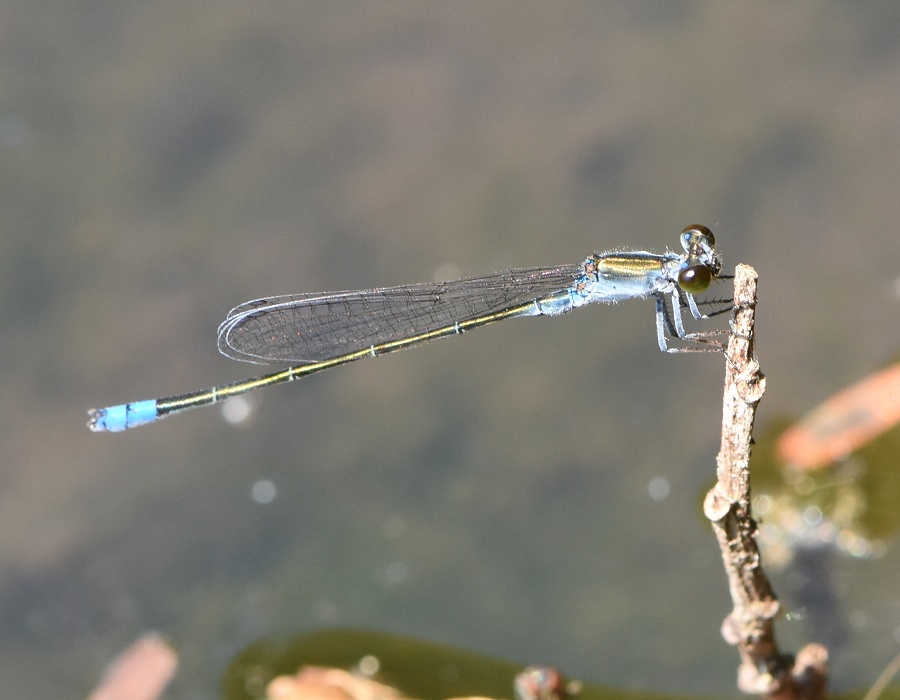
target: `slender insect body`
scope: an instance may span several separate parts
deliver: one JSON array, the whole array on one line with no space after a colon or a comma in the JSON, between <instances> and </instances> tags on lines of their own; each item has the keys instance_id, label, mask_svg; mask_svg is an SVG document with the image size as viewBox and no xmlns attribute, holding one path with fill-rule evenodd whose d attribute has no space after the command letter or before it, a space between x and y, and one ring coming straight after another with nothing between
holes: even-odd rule
<instances>
[{"instance_id":1,"label":"slender insect body","mask_svg":"<svg viewBox=\"0 0 900 700\"><path fill-rule=\"evenodd\" d=\"M231 359L263 364L287 363L291 367L257 377L172 397L134 402L90 411L88 425L91 430L118 432L199 406L212 404L256 389L290 381L362 358L377 356L514 317L542 315L556 316L591 303L613 303L627 299L655 297L657 342L663 352L683 351L668 345L668 338L700 342L699 336L685 333L681 310L686 307L695 319L704 319L693 296L706 290L722 269L712 232L703 225L688 226L679 237L684 252L659 254L641 251L623 251L593 254L580 264L515 270L449 282L418 284L358 291L291 295L251 300L232 309L218 329L219 350ZM666 305L666 297L671 297L671 309Z\"/></svg>"}]
</instances>

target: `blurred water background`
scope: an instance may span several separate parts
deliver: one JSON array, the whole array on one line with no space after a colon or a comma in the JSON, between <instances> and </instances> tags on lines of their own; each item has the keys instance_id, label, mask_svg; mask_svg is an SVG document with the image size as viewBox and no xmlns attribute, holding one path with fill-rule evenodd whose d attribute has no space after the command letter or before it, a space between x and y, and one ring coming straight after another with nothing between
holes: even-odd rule
<instances>
[{"instance_id":1,"label":"blurred water background","mask_svg":"<svg viewBox=\"0 0 900 700\"><path fill-rule=\"evenodd\" d=\"M698 504L713 479L720 420L721 357L661 355L656 346L651 301L585 309L563 318L512 321L430 346L349 366L254 396L249 418L232 425L213 407L120 435L91 435L84 426L86 408L186 391L258 373L216 354L215 329L230 307L267 294L363 288L581 260L593 250L675 248L682 227L699 222L714 228L728 268L745 261L760 271L759 354L770 385L759 417L802 413L833 392L889 361L900 350L900 3L508 2L77 2L8 0L0 12L0 347L0 677L7 697L83 697L111 656L147 628L171 638L183 661L169 698L216 698L219 675L236 652L255 639L338 626L394 631L527 663L556 664L575 677L617 687L733 696L737 655L718 636L729 602L716 544ZM835 656L835 688L866 686L899 647L896 538L877 559L835 558L833 573L851 633ZM779 628L789 649L808 640L800 614Z\"/></svg>"}]
</instances>

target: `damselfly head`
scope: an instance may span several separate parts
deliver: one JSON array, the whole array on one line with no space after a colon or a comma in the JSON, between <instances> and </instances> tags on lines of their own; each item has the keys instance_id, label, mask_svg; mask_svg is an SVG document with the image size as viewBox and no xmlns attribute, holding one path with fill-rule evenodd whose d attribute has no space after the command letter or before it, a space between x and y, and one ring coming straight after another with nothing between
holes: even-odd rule
<instances>
[{"instance_id":1,"label":"damselfly head","mask_svg":"<svg viewBox=\"0 0 900 700\"><path fill-rule=\"evenodd\" d=\"M685 228L681 235L681 242L685 252L685 258L677 279L682 290L690 294L698 294L706 290L719 273L721 268L721 258L715 251L715 237L709 228L701 224L695 224Z\"/></svg>"}]
</instances>

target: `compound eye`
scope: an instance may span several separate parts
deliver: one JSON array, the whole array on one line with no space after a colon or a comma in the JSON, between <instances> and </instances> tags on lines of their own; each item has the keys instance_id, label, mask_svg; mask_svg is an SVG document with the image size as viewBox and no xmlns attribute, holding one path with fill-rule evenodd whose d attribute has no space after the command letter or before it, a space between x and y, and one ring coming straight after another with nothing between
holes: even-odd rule
<instances>
[{"instance_id":1,"label":"compound eye","mask_svg":"<svg viewBox=\"0 0 900 700\"><path fill-rule=\"evenodd\" d=\"M704 225L700 224L696 224L686 227L681 234L688 234L690 240L700 237L705 237L710 248L715 247L715 239L714 235L710 229Z\"/></svg>"},{"instance_id":2,"label":"compound eye","mask_svg":"<svg viewBox=\"0 0 900 700\"><path fill-rule=\"evenodd\" d=\"M710 285L712 280L712 273L708 266L701 264L695 264L686 267L679 272L678 277L678 283L681 289L690 294L696 294L704 292Z\"/></svg>"}]
</instances>

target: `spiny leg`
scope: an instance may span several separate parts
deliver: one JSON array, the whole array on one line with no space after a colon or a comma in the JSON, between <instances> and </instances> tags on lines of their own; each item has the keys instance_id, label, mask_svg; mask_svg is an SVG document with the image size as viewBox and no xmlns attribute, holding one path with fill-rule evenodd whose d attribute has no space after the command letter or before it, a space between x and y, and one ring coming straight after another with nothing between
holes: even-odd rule
<instances>
[{"instance_id":1,"label":"spiny leg","mask_svg":"<svg viewBox=\"0 0 900 700\"><path fill-rule=\"evenodd\" d=\"M677 290L672 293L671 315L663 294L655 294L656 304L656 322L658 342L661 351L669 353L706 352L720 352L724 350L724 344L714 337L730 332L720 330L704 332L687 333L684 328L681 312L681 308L685 306L692 309L692 314L699 320L710 316L700 314L693 296ZM684 347L669 347L668 341L669 337L686 342ZM693 313L693 309L697 309L697 314ZM685 298L681 297L683 293Z\"/></svg>"}]
</instances>

